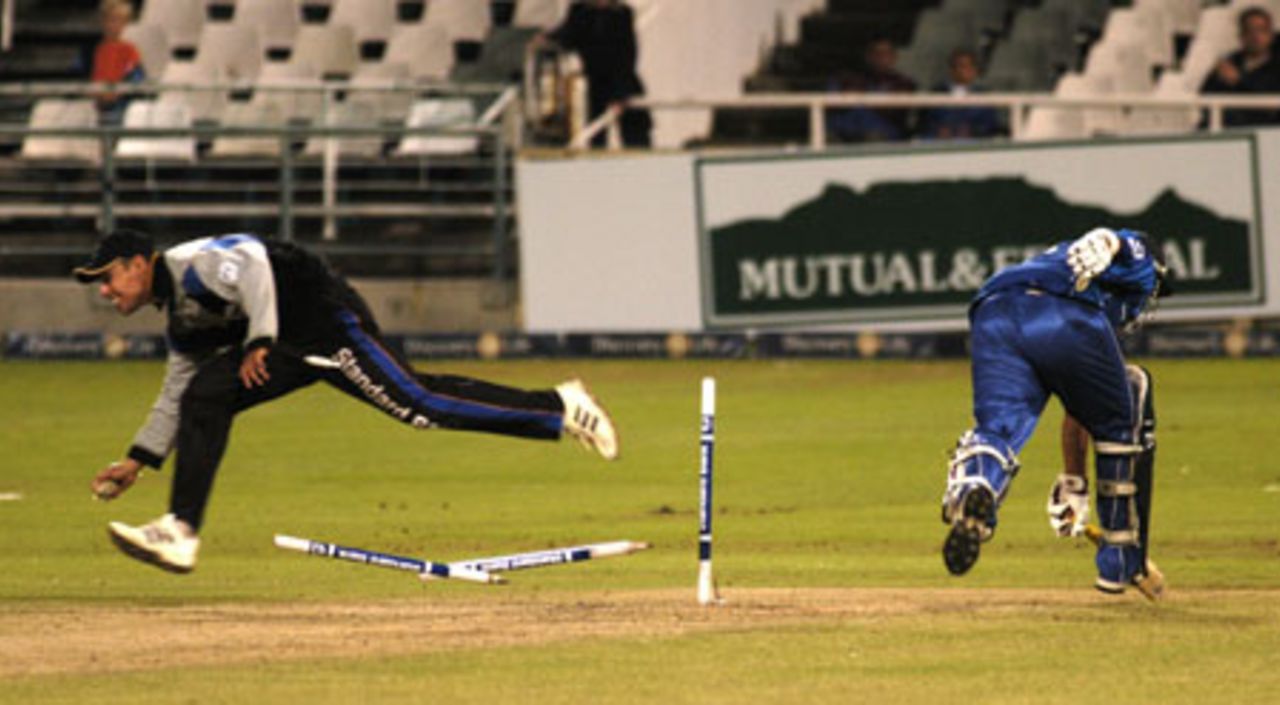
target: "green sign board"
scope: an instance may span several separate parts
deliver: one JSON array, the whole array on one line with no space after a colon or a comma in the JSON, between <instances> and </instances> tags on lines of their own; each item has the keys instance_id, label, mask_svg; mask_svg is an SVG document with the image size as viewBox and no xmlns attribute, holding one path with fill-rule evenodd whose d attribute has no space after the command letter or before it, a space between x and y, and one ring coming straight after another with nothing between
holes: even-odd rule
<instances>
[{"instance_id":1,"label":"green sign board","mask_svg":"<svg viewBox=\"0 0 1280 705\"><path fill-rule=\"evenodd\" d=\"M917 174L881 177L867 176L866 163L885 155L803 156L762 160L705 160L698 165L703 267L703 309L707 325L720 327L831 322L884 322L910 319L962 317L968 301L988 276L1097 226L1137 228L1160 237L1177 293L1170 305L1199 306L1261 302L1260 249L1253 143L1249 137L1208 142L1206 154L1220 157L1244 172L1225 185L1234 215L1216 211L1212 184L1180 183L1143 174L1138 194L1124 172L1141 166L1138 148L1168 151L1159 141L1126 146L1117 154L1083 145L1096 166L1071 164L1073 183L1054 187L1054 155L1069 147L1039 147L1040 156L1019 148L943 151L944 159L929 159L930 153L903 153L894 164L901 172L903 160L918 160ZM1109 198L1106 183L1081 183L1081 178L1113 182L1117 200L1143 203L1139 208L1110 207L1097 201ZM1090 202L1065 194L1091 192L1102 194ZM765 186L771 177L788 184L786 189ZM753 213L771 207L781 212L766 218Z\"/></svg>"}]
</instances>

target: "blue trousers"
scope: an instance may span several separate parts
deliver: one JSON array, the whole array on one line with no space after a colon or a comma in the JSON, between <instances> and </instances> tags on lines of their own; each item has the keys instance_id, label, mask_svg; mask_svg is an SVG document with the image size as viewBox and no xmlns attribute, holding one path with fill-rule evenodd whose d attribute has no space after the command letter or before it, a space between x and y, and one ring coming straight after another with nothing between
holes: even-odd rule
<instances>
[{"instance_id":1,"label":"blue trousers","mask_svg":"<svg viewBox=\"0 0 1280 705\"><path fill-rule=\"evenodd\" d=\"M1031 436L1050 394L1058 396L1068 413L1085 425L1095 440L1129 444L1134 442L1134 413L1122 353L1113 328L1102 311L1081 302L1028 290L1013 290L997 293L979 303L971 313L973 411L979 433L1000 439L1018 453Z\"/></svg>"}]
</instances>

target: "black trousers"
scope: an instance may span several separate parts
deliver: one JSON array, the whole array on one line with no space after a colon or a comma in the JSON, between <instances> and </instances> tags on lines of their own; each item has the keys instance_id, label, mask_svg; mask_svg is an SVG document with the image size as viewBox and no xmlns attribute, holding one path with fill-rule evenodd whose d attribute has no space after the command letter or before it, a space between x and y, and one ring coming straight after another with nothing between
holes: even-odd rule
<instances>
[{"instance_id":1,"label":"black trousers","mask_svg":"<svg viewBox=\"0 0 1280 705\"><path fill-rule=\"evenodd\" d=\"M201 524L217 470L224 453L235 414L321 380L413 427L479 431L536 439L559 439L564 406L555 390L527 391L458 376L418 374L405 361L388 350L366 309L358 303L354 307L337 309L303 341L283 340L268 353L267 364L270 379L261 386L246 388L237 374L244 354L241 349L230 349L203 364L189 383L181 399L175 473L169 511L198 530ZM310 355L324 356L337 366L325 369L306 363L304 357Z\"/></svg>"},{"instance_id":2,"label":"black trousers","mask_svg":"<svg viewBox=\"0 0 1280 705\"><path fill-rule=\"evenodd\" d=\"M618 120L623 146L637 148L647 148L651 146L652 117L648 109L632 108L624 111ZM589 81L588 94L589 121L593 121L601 116L614 101L615 90L612 82ZM592 145L596 150L607 146L607 133L602 133L593 138Z\"/></svg>"}]
</instances>

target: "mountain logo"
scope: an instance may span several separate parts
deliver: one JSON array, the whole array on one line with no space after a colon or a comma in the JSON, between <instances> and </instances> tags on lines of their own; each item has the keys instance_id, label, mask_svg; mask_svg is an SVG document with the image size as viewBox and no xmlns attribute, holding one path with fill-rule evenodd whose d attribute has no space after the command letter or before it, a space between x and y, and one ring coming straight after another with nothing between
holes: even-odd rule
<instances>
[{"instance_id":1,"label":"mountain logo","mask_svg":"<svg viewBox=\"0 0 1280 705\"><path fill-rule=\"evenodd\" d=\"M821 193L775 219L740 220L707 230L709 285L706 289L708 322L713 325L755 324L764 322L867 321L962 315L970 298L992 273L1099 226L1133 228L1151 233L1160 239L1178 294L1169 305L1186 306L1260 301L1261 288L1253 253L1254 223L1223 216L1169 188L1159 193L1137 213L1118 213L1101 207L1067 202L1051 189L1016 176L994 178L877 183L862 192L831 182Z\"/></svg>"}]
</instances>

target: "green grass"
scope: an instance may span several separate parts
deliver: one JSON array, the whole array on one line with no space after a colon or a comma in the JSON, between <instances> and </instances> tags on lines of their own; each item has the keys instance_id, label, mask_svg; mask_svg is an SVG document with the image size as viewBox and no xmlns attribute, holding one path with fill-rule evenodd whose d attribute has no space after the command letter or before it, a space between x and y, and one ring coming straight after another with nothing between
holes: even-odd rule
<instances>
[{"instance_id":1,"label":"green grass","mask_svg":"<svg viewBox=\"0 0 1280 705\"><path fill-rule=\"evenodd\" d=\"M610 407L623 431L623 460L609 466L571 446L406 429L329 389L316 387L239 417L210 507L199 570L179 579L125 560L104 539L106 520L147 520L165 510L170 469L147 478L115 504L90 501L87 480L126 447L158 388L162 368L151 363L0 363L0 444L9 459L0 492L22 492L23 501L0 503L0 602L6 611L383 601L467 606L526 599L597 599L602 591L692 590L696 525L698 378L713 373L720 381L717 460L716 568L726 595L751 588L1035 589L1090 594L1093 569L1089 548L1052 538L1043 515L1044 496L1058 468L1056 403L1022 457L1024 468L1001 514L1001 530L972 574L959 581L946 575L937 551L944 530L936 516L947 450L969 422L967 364L957 363L833 362L567 362L441 363L444 370L535 387L581 373ZM270 662L9 677L0 689L2 702L413 702L429 691L467 702L499 698L532 702L936 701L942 694L980 694L999 702L1097 702L1101 686L1121 687L1140 661L1140 702L1267 702L1280 680L1269 662L1280 647L1280 469L1274 451L1280 364L1274 361L1160 361L1151 362L1160 417L1153 551L1179 600L1153 610L1132 597L1084 602L1074 597L1051 609L1036 601L1002 610L919 610L854 619L846 615L791 624L748 623L703 632L601 637L384 656L274 660ZM270 546L275 531L442 559L619 538L653 541L655 550L626 559L519 574L500 592L453 584L422 585L404 575L282 554Z\"/></svg>"}]
</instances>

